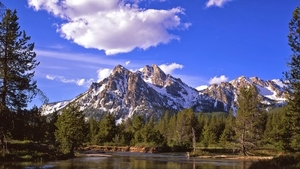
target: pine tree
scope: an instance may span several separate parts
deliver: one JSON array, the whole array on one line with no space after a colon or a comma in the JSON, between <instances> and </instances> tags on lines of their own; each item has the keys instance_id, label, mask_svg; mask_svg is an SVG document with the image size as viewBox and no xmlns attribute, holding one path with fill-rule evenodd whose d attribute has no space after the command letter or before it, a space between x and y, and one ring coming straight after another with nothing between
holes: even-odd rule
<instances>
[{"instance_id":1,"label":"pine tree","mask_svg":"<svg viewBox=\"0 0 300 169\"><path fill-rule=\"evenodd\" d=\"M141 133L143 140L145 143L149 143L157 145L163 145L165 141L164 142L163 136L155 127L154 120L152 116L151 116L149 120L146 124L141 131Z\"/></svg>"},{"instance_id":2,"label":"pine tree","mask_svg":"<svg viewBox=\"0 0 300 169\"><path fill-rule=\"evenodd\" d=\"M57 128L55 132L55 137L59 144L59 148L62 153L67 155L74 156L74 150L82 145L85 140L87 132L85 131L87 131L85 123L84 116L83 112L79 110L79 106L74 105L70 105L63 109L62 113L58 118L56 123L55 124Z\"/></svg>"},{"instance_id":3,"label":"pine tree","mask_svg":"<svg viewBox=\"0 0 300 169\"><path fill-rule=\"evenodd\" d=\"M212 145L216 143L217 137L215 133L214 133L210 127L209 121L210 122L209 120L204 126L203 128L202 135L201 143L205 146L203 147L209 147L207 146Z\"/></svg>"},{"instance_id":4,"label":"pine tree","mask_svg":"<svg viewBox=\"0 0 300 169\"><path fill-rule=\"evenodd\" d=\"M240 94L237 101L238 103L238 108L236 118L236 123L235 130L237 137L237 141L240 147L240 150L243 155L248 155L248 151L253 148L257 146L257 142L259 141L263 131L261 129L260 122L262 119L262 114L260 106L260 102L258 97L258 93L257 89L253 86L248 86L250 87L242 87L240 90Z\"/></svg>"},{"instance_id":5,"label":"pine tree","mask_svg":"<svg viewBox=\"0 0 300 169\"><path fill-rule=\"evenodd\" d=\"M98 124L95 118L91 117L91 119L90 117L88 121L89 127L89 142L92 144L97 144L98 141L97 136L99 129Z\"/></svg>"},{"instance_id":6,"label":"pine tree","mask_svg":"<svg viewBox=\"0 0 300 169\"><path fill-rule=\"evenodd\" d=\"M54 145L56 140L55 137L55 132L57 129L56 125L55 125L58 119L59 113L58 111L55 111L47 117L46 122L47 120L46 127L46 135L45 133L46 140L48 143Z\"/></svg>"},{"instance_id":7,"label":"pine tree","mask_svg":"<svg viewBox=\"0 0 300 169\"><path fill-rule=\"evenodd\" d=\"M145 121L143 117L144 116L138 115L136 116L134 116L132 122L132 126L131 130L133 134L134 132L134 139L132 143L133 144L139 143L144 141L143 140L142 136L141 131L144 127L145 125Z\"/></svg>"},{"instance_id":8,"label":"pine tree","mask_svg":"<svg viewBox=\"0 0 300 169\"><path fill-rule=\"evenodd\" d=\"M209 127L211 131L215 134L216 138L215 142L218 142L223 131L225 127L225 123L224 116L223 114L214 113L213 115L212 113L212 117L210 121Z\"/></svg>"},{"instance_id":9,"label":"pine tree","mask_svg":"<svg viewBox=\"0 0 300 169\"><path fill-rule=\"evenodd\" d=\"M284 78L283 82L285 83L286 87L286 91L289 93L289 97L287 103L287 110L288 108L287 115L290 117L291 131L293 135L292 141L298 145L300 144L300 106L299 108L300 102L300 9L298 6L294 11L289 26L288 43L291 48L292 52L291 60L286 64L289 68L289 70L285 72L284 73Z\"/></svg>"},{"instance_id":10,"label":"pine tree","mask_svg":"<svg viewBox=\"0 0 300 169\"><path fill-rule=\"evenodd\" d=\"M27 107L27 103L31 101L35 95L39 92L36 83L33 78L35 72L33 70L40 64L35 58L37 54L33 51L34 47L34 43L29 43L30 37L26 35L25 31L19 31L20 27L18 22L18 18L16 10L12 11L7 9L5 14L2 18L2 20L0 23L0 142L3 146L4 139L9 131L13 128L12 124L13 118L13 114ZM4 7L1 2L0 7ZM2 148L6 149L5 147Z\"/></svg>"},{"instance_id":11,"label":"pine tree","mask_svg":"<svg viewBox=\"0 0 300 169\"><path fill-rule=\"evenodd\" d=\"M198 141L196 142L201 141L202 133L204 127L206 123L206 118L203 113L200 113L197 118L197 125L195 129L196 141Z\"/></svg>"},{"instance_id":12,"label":"pine tree","mask_svg":"<svg viewBox=\"0 0 300 169\"><path fill-rule=\"evenodd\" d=\"M37 54L33 51L34 49L34 43L28 43L30 37L26 35L25 31L19 31L20 27L18 23L18 19L16 9L15 11L7 10L5 15L0 25L0 41L1 45L0 50L0 64L1 62L0 77L1 86L0 95L0 103L2 107L6 107L11 111L16 111L26 107L28 102L30 102L37 93L37 87L36 82L32 79L35 72L33 71L40 63L35 59Z\"/></svg>"},{"instance_id":13,"label":"pine tree","mask_svg":"<svg viewBox=\"0 0 300 169\"><path fill-rule=\"evenodd\" d=\"M98 139L100 143L108 142L112 142L115 137L117 130L115 116L112 114L108 113L108 114L104 116L104 118L100 121L98 135Z\"/></svg>"},{"instance_id":14,"label":"pine tree","mask_svg":"<svg viewBox=\"0 0 300 169\"><path fill-rule=\"evenodd\" d=\"M157 128L166 140L169 140L171 135L170 124L169 126L170 120L169 112L167 111L166 111L163 117L158 123L156 126L157 126Z\"/></svg>"},{"instance_id":15,"label":"pine tree","mask_svg":"<svg viewBox=\"0 0 300 169\"><path fill-rule=\"evenodd\" d=\"M273 110L268 113L268 118L266 126L266 129L264 133L264 141L275 146L277 150L281 151L285 151L290 149L290 139L292 136L290 130L289 131L290 126L289 122L289 118L286 114L286 108L284 107L282 108L277 108Z\"/></svg>"},{"instance_id":16,"label":"pine tree","mask_svg":"<svg viewBox=\"0 0 300 169\"><path fill-rule=\"evenodd\" d=\"M227 119L226 117L225 127L220 137L220 138L219 142L223 145L221 146L228 147L232 147L231 144L232 141L234 140L235 134L234 128L235 124L235 117L233 116L233 112L231 108L229 112Z\"/></svg>"},{"instance_id":17,"label":"pine tree","mask_svg":"<svg viewBox=\"0 0 300 169\"><path fill-rule=\"evenodd\" d=\"M177 114L175 114L172 116L171 117L169 121L169 131L170 131L168 135L167 141L168 145L172 147L173 146L178 144L177 141L178 139L177 138L178 134L176 130L177 116Z\"/></svg>"},{"instance_id":18,"label":"pine tree","mask_svg":"<svg viewBox=\"0 0 300 169\"><path fill-rule=\"evenodd\" d=\"M197 119L192 109L191 108L189 109L185 109L178 113L177 118L176 126L175 131L176 132L175 135L177 135L177 144L181 146L190 146L192 145L193 133L193 129L195 129L197 127L198 123Z\"/></svg>"}]
</instances>

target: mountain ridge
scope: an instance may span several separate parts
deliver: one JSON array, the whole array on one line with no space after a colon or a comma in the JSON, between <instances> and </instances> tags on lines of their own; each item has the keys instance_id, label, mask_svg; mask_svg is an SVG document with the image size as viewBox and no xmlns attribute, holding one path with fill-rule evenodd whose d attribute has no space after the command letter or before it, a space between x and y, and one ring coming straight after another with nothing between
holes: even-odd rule
<instances>
[{"instance_id":1,"label":"mountain ridge","mask_svg":"<svg viewBox=\"0 0 300 169\"><path fill-rule=\"evenodd\" d=\"M208 112L219 111L228 112L231 107L235 111L237 107L237 102L240 87L249 85L253 85L259 90L259 95L262 99L262 103L268 107L272 107L284 104L286 95L282 87L274 81L270 80L263 80L257 77L253 77L249 78L242 76L228 82L223 82L219 84L212 84L205 89L200 91L194 88L189 86L180 79L173 76L162 71L158 66L153 64L152 66L147 65L141 70L134 72L127 69L121 65L117 65L109 76L98 83L94 82L86 92L80 94L69 101L65 101L46 104L41 107L42 113L47 114L59 111L70 103L77 103L87 116L97 116L106 113L114 113L119 120L130 118L137 114L147 117L153 116L156 118L160 118L166 110L175 112L188 108L192 108L197 112Z\"/></svg>"}]
</instances>

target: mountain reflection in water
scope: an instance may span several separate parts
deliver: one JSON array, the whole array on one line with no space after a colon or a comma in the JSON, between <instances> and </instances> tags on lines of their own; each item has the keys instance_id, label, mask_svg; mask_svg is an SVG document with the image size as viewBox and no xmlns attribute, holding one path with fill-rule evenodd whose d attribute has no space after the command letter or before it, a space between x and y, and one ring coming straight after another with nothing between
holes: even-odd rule
<instances>
[{"instance_id":1,"label":"mountain reflection in water","mask_svg":"<svg viewBox=\"0 0 300 169\"><path fill-rule=\"evenodd\" d=\"M107 153L104 155L110 155L112 156L100 157L84 157L66 160L60 161L40 163L0 163L0 168L11 169L248 169L252 162L243 160L216 159L202 159L198 157L186 157L184 153L170 153L158 154L136 153L119 152L115 153Z\"/></svg>"}]
</instances>

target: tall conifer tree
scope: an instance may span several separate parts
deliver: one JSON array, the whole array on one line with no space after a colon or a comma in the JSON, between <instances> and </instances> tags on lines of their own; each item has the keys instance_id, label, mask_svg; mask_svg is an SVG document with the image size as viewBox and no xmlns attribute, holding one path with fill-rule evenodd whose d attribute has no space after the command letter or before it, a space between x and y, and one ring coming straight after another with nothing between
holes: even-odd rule
<instances>
[{"instance_id":1,"label":"tall conifer tree","mask_svg":"<svg viewBox=\"0 0 300 169\"><path fill-rule=\"evenodd\" d=\"M85 124L85 120L83 112L78 109L80 108L76 105L70 105L63 109L62 114L58 116L57 122L55 124L57 128L55 132L55 137L57 141L59 144L60 150L63 154L67 154L73 156L74 156L74 150L82 145L85 140L87 133L87 128Z\"/></svg>"},{"instance_id":2,"label":"tall conifer tree","mask_svg":"<svg viewBox=\"0 0 300 169\"><path fill-rule=\"evenodd\" d=\"M237 137L237 141L240 147L240 150L243 155L248 155L248 151L253 148L256 147L257 143L262 135L262 127L260 126L260 122L262 119L262 112L260 106L260 102L258 98L258 92L254 86L250 86L248 87L242 87L240 90L240 94L237 101L238 103L238 108L236 118L236 123L235 130Z\"/></svg>"},{"instance_id":3,"label":"tall conifer tree","mask_svg":"<svg viewBox=\"0 0 300 169\"><path fill-rule=\"evenodd\" d=\"M7 134L12 128L10 126L13 119L13 112L15 113L27 107L27 103L31 101L33 98L39 91L37 87L36 82L32 79L35 72L33 71L40 63L35 59L37 54L33 51L34 47L34 43L29 43L30 37L26 35L25 31L20 31L20 27L18 22L18 18L16 10L12 11L7 9L0 23L0 143L4 144L3 143ZM3 4L1 2L0 6L2 11Z\"/></svg>"},{"instance_id":4,"label":"tall conifer tree","mask_svg":"<svg viewBox=\"0 0 300 169\"><path fill-rule=\"evenodd\" d=\"M289 68L289 70L284 73L284 81L283 81L286 85L286 90L289 94L290 96L288 99L287 109L287 114L290 118L291 122L291 130L294 136L292 141L297 143L295 144L300 144L300 106L299 108L300 102L300 9L298 6L294 11L289 26L288 43L291 48L292 52L292 55L290 61L286 64Z\"/></svg>"}]
</instances>

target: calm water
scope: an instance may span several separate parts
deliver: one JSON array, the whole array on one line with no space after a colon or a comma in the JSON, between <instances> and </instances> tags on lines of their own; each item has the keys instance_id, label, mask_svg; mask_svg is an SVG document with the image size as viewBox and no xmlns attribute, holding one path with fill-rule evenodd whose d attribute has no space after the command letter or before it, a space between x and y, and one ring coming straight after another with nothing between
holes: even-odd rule
<instances>
[{"instance_id":1,"label":"calm water","mask_svg":"<svg viewBox=\"0 0 300 169\"><path fill-rule=\"evenodd\" d=\"M191 157L189 158L185 157L183 153L173 154L155 154L133 153L112 153L110 157L90 157L78 158L69 160L52 162L40 163L0 163L0 169L248 169L251 163L250 161L235 160L215 159L202 159L195 157Z\"/></svg>"}]
</instances>

